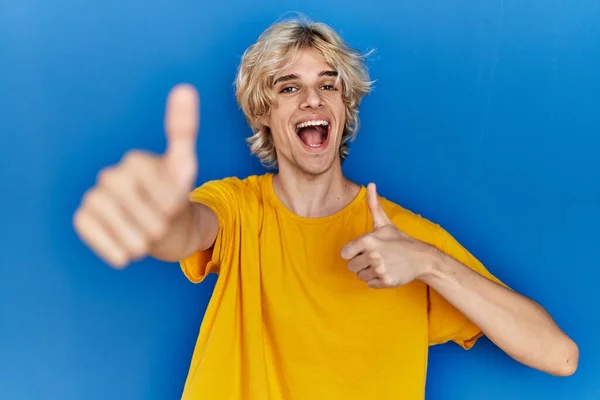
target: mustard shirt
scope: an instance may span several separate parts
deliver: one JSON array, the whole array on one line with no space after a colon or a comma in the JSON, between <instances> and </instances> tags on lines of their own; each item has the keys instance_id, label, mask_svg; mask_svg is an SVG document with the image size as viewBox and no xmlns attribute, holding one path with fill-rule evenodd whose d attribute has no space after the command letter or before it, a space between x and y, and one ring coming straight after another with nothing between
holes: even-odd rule
<instances>
[{"instance_id":1,"label":"mustard shirt","mask_svg":"<svg viewBox=\"0 0 600 400\"><path fill-rule=\"evenodd\" d=\"M364 186L346 207L331 216L319 218L306 218L295 215L275 196L271 173L243 179L229 178L207 182L190 194L191 201L204 203L217 214L220 228L215 244L211 250L196 253L179 262L184 273L193 283L201 282L208 273L218 273L218 278L200 330L182 396L183 400L307 400L424 399L429 346L452 341L468 350L481 335L481 331L433 290L419 280L393 289L370 289L351 272L339 254L344 244L373 229ZM381 197L382 207L395 225L408 235L432 245L488 278L497 281L479 261L438 225Z\"/></svg>"}]
</instances>

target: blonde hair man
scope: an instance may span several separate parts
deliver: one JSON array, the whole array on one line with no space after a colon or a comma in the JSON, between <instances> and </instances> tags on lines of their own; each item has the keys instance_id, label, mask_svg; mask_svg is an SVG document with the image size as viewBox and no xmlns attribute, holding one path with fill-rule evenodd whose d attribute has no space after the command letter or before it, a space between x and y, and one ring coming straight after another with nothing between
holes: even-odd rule
<instances>
[{"instance_id":1,"label":"blonde hair man","mask_svg":"<svg viewBox=\"0 0 600 400\"><path fill-rule=\"evenodd\" d=\"M118 268L146 255L178 263L191 282L201 282L211 271L220 275L202 324L182 399L423 399L429 346L452 341L468 350L483 333L517 361L554 375L572 375L578 364L578 347L537 303L505 287L486 268L441 227L377 195L374 184L363 187L345 178L340 165L348 153L347 143L357 134L359 101L371 90L363 55L349 48L329 26L304 20L290 20L273 24L243 55L236 80L237 99L254 133L249 139L250 149L267 165L277 165L277 173L210 181L193 190L198 164L194 150L198 124L198 97L189 85L175 87L168 98L165 125L169 144L164 156L130 151L118 165L105 169L76 212L74 223L81 238L108 263Z\"/></svg>"}]
</instances>

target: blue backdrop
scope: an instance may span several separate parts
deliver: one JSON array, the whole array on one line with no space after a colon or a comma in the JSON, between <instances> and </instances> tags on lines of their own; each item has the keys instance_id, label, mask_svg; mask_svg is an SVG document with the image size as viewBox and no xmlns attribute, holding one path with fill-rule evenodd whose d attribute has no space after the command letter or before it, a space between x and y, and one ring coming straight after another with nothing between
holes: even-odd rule
<instances>
[{"instance_id":1,"label":"blue backdrop","mask_svg":"<svg viewBox=\"0 0 600 400\"><path fill-rule=\"evenodd\" d=\"M175 399L180 395L198 330L215 278L199 286L188 283L176 265L146 260L118 273L93 256L75 236L71 222L73 211L101 168L117 161L126 150L135 147L162 152L165 144L162 128L165 96L171 86L183 80L196 84L202 95L202 124L199 142L200 181L232 175L244 176L262 170L243 142L249 131L234 101L232 82L240 55L265 27L288 11L296 9L336 27L352 46L365 50L374 46L378 51L369 64L377 89L362 103L362 127L345 167L346 174L361 183L377 181L381 194L443 225L507 284L541 302L581 347L580 368L572 378L554 378L519 365L484 339L469 353L450 345L432 348L427 399L600 399L600 311L598 229L600 222L600 105L600 1L395 1L262 1L222 0L216 4L190 0L0 1L0 135L2 147L0 217L0 398L15 400Z\"/></svg>"}]
</instances>

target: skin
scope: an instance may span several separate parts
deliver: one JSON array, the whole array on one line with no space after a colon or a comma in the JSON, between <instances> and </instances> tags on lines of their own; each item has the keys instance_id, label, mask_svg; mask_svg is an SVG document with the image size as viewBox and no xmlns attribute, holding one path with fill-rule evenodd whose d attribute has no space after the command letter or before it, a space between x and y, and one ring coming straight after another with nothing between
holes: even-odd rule
<instances>
[{"instance_id":1,"label":"skin","mask_svg":"<svg viewBox=\"0 0 600 400\"><path fill-rule=\"evenodd\" d=\"M433 247L410 237L396 227L387 216L378 200L375 185L371 183L368 187L368 203L374 221L373 230L350 242L342 249L341 256L348 261L348 268L370 287L377 289L391 288L407 284L415 280L420 280L434 289L477 325L488 338L512 358L525 365L556 376L570 376L577 370L579 352L578 347L555 323L551 317L539 304L484 277Z\"/></svg>"},{"instance_id":2,"label":"skin","mask_svg":"<svg viewBox=\"0 0 600 400\"><path fill-rule=\"evenodd\" d=\"M212 247L219 229L217 218L207 207L189 201L187 196L197 175L198 165L195 150L199 116L198 98L194 89L182 84L173 89L167 102L165 125L168 146L164 154L154 155L139 151L129 152L119 163L100 172L97 184L86 193L74 216L74 225L81 239L101 258L116 268L123 268L133 261L148 255L166 261L177 261L197 251ZM479 327L488 338L509 355L525 365L558 376L572 375L577 368L579 353L577 345L559 328L540 305L524 296L490 281L432 247L410 237L393 225L381 207L374 184L369 184L367 189L369 206L374 220L373 230L345 245L340 255L348 264L348 270L373 289L384 290L420 280L432 287ZM262 121L272 132L278 159L279 171L274 180L275 193L289 209L301 216L316 217L328 215L341 209L357 195L360 186L343 177L339 152L345 117L342 95L332 76L322 73L332 69L315 50L305 50L294 65L284 72L274 88L278 94L269 114ZM303 145L295 130L297 121L316 116L330 120L328 144L316 150Z\"/></svg>"},{"instance_id":3,"label":"skin","mask_svg":"<svg viewBox=\"0 0 600 400\"><path fill-rule=\"evenodd\" d=\"M97 183L86 192L73 218L74 227L82 241L103 260L113 267L122 268L147 255L166 261L177 261L199 249L207 249L214 243L218 230L218 221L213 212L206 206L190 202L187 197L197 176L198 162L195 149L199 118L199 101L196 91L188 85L179 85L172 90L167 101L165 117L165 128L167 139L167 148L164 154L157 155L138 150L129 151L118 164L103 169L98 175Z\"/></svg>"},{"instance_id":4,"label":"skin","mask_svg":"<svg viewBox=\"0 0 600 400\"><path fill-rule=\"evenodd\" d=\"M271 129L278 159L279 172L274 179L274 189L281 201L291 210L300 216L311 217L319 217L329 215L341 209L357 195L360 189L358 185L345 178L342 173L339 152L345 121L345 108L342 98L341 88L335 85L335 77L322 73L333 70L318 52L311 49L302 52L296 63L287 70L282 72L281 77L296 77L279 83L276 77L274 90L279 94L263 124ZM331 119L328 143L324 148L316 150L308 150L296 134L295 127L297 122L310 117L320 118L320 116Z\"/></svg>"}]
</instances>

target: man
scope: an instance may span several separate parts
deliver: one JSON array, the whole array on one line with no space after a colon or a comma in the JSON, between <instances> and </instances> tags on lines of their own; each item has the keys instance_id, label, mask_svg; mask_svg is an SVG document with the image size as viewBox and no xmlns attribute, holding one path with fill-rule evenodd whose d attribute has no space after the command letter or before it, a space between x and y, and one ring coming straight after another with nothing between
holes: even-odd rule
<instances>
[{"instance_id":1,"label":"man","mask_svg":"<svg viewBox=\"0 0 600 400\"><path fill-rule=\"evenodd\" d=\"M249 139L251 150L267 165L277 165L277 173L207 182L192 191L198 166L194 148L198 123L198 97L192 88L184 84L173 89L168 100L165 120L168 148L163 156L133 150L117 165L101 172L97 185L86 194L73 220L80 237L101 257L115 267L122 267L146 254L165 261L179 261L184 274L193 282L201 282L209 272L220 274L197 341L182 399L423 399L429 346L452 341L468 350L483 333L509 355L523 364L555 375L568 376L576 371L579 350L538 304L505 287L441 227L377 195L375 185L361 186L345 178L340 165L348 153L347 144L356 134L358 105L371 86L362 55L350 49L328 25L293 19L272 25L243 55L236 80L237 99L255 134Z\"/></svg>"}]
</instances>

